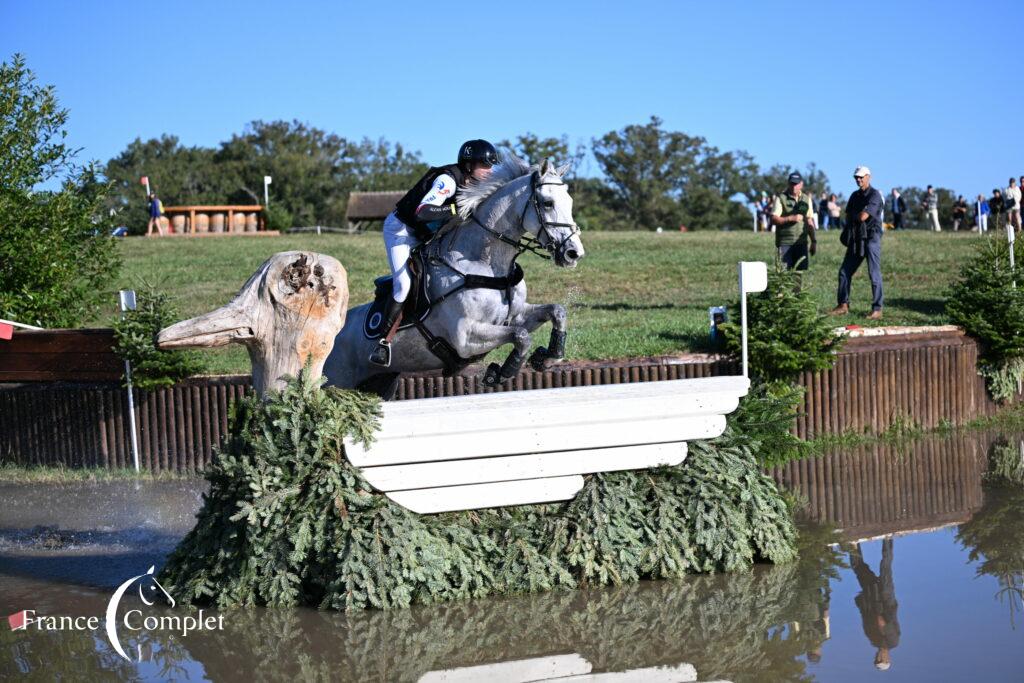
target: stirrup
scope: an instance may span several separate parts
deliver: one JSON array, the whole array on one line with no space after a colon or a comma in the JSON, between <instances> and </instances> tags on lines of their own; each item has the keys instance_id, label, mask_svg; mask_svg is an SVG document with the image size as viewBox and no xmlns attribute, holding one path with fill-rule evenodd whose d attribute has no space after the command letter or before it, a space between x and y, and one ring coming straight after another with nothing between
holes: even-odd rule
<instances>
[{"instance_id":1,"label":"stirrup","mask_svg":"<svg viewBox=\"0 0 1024 683\"><path fill-rule=\"evenodd\" d=\"M378 344L369 357L369 362L376 365L386 368L390 367L391 361L391 346L389 342L381 339Z\"/></svg>"}]
</instances>

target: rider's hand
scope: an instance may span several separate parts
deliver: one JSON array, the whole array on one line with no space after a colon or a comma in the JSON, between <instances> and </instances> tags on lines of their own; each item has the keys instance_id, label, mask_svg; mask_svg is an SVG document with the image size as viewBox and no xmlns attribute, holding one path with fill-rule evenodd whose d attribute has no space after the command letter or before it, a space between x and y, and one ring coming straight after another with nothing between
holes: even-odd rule
<instances>
[{"instance_id":1,"label":"rider's hand","mask_svg":"<svg viewBox=\"0 0 1024 683\"><path fill-rule=\"evenodd\" d=\"M812 241L810 245L810 249L809 249L811 256L816 255L817 249L817 245L816 241Z\"/></svg>"}]
</instances>

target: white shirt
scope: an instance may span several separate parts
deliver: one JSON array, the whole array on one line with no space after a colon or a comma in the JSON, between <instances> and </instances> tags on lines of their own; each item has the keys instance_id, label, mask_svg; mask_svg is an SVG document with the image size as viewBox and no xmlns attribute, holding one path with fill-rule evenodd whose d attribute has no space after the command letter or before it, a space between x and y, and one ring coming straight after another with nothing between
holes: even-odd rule
<instances>
[{"instance_id":1,"label":"white shirt","mask_svg":"<svg viewBox=\"0 0 1024 683\"><path fill-rule=\"evenodd\" d=\"M417 212L421 206L426 205L441 206L453 195L457 188L455 180L449 175L445 173L438 176L435 180L427 194L425 195L417 207Z\"/></svg>"},{"instance_id":2,"label":"white shirt","mask_svg":"<svg viewBox=\"0 0 1024 683\"><path fill-rule=\"evenodd\" d=\"M1005 197L1009 202L1008 210L1012 211L1015 210L1020 210L1021 206L1021 201L1022 195L1020 187L1012 186L1014 187L1008 187L1005 192Z\"/></svg>"}]
</instances>

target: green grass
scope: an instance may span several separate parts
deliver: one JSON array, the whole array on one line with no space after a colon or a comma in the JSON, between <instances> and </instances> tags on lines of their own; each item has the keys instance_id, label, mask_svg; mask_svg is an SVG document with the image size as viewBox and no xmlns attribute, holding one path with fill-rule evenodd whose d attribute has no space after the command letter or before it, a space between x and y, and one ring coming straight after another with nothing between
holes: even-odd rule
<instances>
[{"instance_id":1,"label":"green grass","mask_svg":"<svg viewBox=\"0 0 1024 683\"><path fill-rule=\"evenodd\" d=\"M772 235L734 232L655 233L589 232L582 236L587 255L576 270L565 270L527 254L520 259L526 271L530 301L566 303L570 311L567 354L570 358L595 359L666 354L707 349L707 307L726 304L737 297L736 262L743 260L773 260ZM265 258L278 251L301 249L325 253L338 258L348 271L351 306L370 300L373 278L387 272L381 234L168 239L130 238L123 240L124 268L117 288L137 287L143 278L174 297L183 316L191 317L225 304ZM978 235L914 231L886 234L883 243L883 272L886 294L885 325L929 325L946 323L943 293L978 240ZM844 251L834 230L819 237L819 252L806 279L822 310L834 307L838 267ZM870 310L870 287L865 263L853 281L852 314L842 322L869 325L863 318ZM206 353L211 372L249 372L248 357L240 347ZM117 314L113 294L109 314L91 323L107 327ZM547 330L535 334L537 344L547 344Z\"/></svg>"},{"instance_id":2,"label":"green grass","mask_svg":"<svg viewBox=\"0 0 1024 683\"><path fill-rule=\"evenodd\" d=\"M144 469L137 473L131 468L108 469L100 468L71 468L60 466L18 466L7 463L0 465L0 483L24 484L29 483L44 483L51 484L77 482L100 482L124 480L143 480L150 481L177 480L195 478L196 474L169 472L154 472Z\"/></svg>"}]
</instances>

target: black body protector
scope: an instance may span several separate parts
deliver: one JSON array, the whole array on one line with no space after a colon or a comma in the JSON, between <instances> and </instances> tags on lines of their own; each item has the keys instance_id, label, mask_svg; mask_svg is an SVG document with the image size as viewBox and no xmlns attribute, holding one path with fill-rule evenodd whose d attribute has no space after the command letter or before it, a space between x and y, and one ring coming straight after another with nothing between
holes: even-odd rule
<instances>
[{"instance_id":1,"label":"black body protector","mask_svg":"<svg viewBox=\"0 0 1024 683\"><path fill-rule=\"evenodd\" d=\"M455 202L456 189L463 184L465 175L459 165L453 164L437 167L432 167L426 172L410 191L405 194L396 204L395 213L398 219L411 229L416 237L422 242L430 240L434 233L422 222L417 218L416 213L423 199L430 191L437 177L444 174L451 176L456 181L456 186L445 200L443 206L448 207Z\"/></svg>"}]
</instances>

